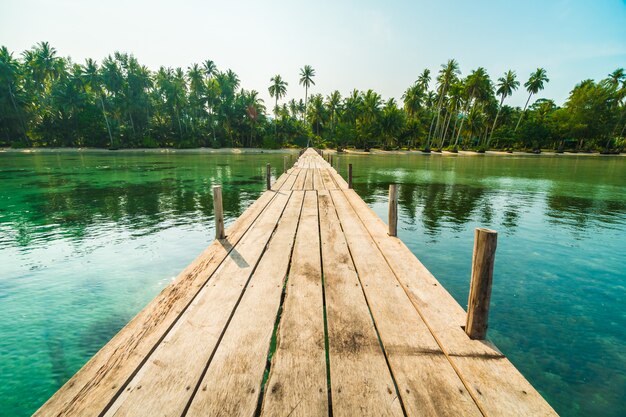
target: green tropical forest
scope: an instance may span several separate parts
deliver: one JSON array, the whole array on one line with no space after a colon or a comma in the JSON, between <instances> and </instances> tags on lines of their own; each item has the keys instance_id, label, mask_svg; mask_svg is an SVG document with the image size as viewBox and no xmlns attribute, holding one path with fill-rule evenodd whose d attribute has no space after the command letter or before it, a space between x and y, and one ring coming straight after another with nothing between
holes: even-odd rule
<instances>
[{"instance_id":1,"label":"green tropical forest","mask_svg":"<svg viewBox=\"0 0 626 417\"><path fill-rule=\"evenodd\" d=\"M428 151L489 150L556 151L618 153L625 149L626 109L626 73L620 67L601 80L586 79L575 85L563 106L540 96L550 76L540 67L526 78L511 69L494 80L482 66L463 74L457 61L450 58L435 75L425 68L405 91L400 102L393 98L385 99L373 90L349 92L345 97L337 90L326 96L309 93L316 80L315 68L307 64L301 69L299 86L289 86L278 73L268 81L268 90L274 102L265 104L257 91L241 89L238 75L229 69L221 70L211 59L184 69L160 67L156 73L140 63L133 55L117 52L98 62L89 58L81 65L61 56L48 42L41 42L18 56L3 46L0 50L0 147L93 147L114 149L131 148L259 147L272 148L309 145L342 149L348 147L393 149L404 148ZM523 108L509 106L506 99L517 89L525 89L528 97ZM303 99L283 101L288 89L302 89Z\"/></svg>"}]
</instances>

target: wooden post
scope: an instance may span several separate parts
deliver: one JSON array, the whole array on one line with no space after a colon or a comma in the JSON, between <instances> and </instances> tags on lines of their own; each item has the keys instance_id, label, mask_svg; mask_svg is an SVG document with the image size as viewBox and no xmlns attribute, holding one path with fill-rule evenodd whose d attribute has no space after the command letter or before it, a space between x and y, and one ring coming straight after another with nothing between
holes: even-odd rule
<instances>
[{"instance_id":1,"label":"wooden post","mask_svg":"<svg viewBox=\"0 0 626 417\"><path fill-rule=\"evenodd\" d=\"M396 184L390 184L389 189L388 215L388 222L389 230L388 234L391 236L397 236L397 227L398 213L397 209L398 203L398 192Z\"/></svg>"},{"instance_id":2,"label":"wooden post","mask_svg":"<svg viewBox=\"0 0 626 417\"><path fill-rule=\"evenodd\" d=\"M287 172L288 166L287 158L289 157L285 156L284 157L284 167L283 172Z\"/></svg>"},{"instance_id":3,"label":"wooden post","mask_svg":"<svg viewBox=\"0 0 626 417\"><path fill-rule=\"evenodd\" d=\"M213 195L215 226L215 239L224 239L225 237L224 225L223 208L222 195L221 186L217 185L213 187Z\"/></svg>"},{"instance_id":4,"label":"wooden post","mask_svg":"<svg viewBox=\"0 0 626 417\"><path fill-rule=\"evenodd\" d=\"M470 338L480 340L485 339L488 326L488 316L492 285L494 262L497 243L497 232L493 230L482 228L476 228L472 264L472 271L468 304L467 318L465 331Z\"/></svg>"},{"instance_id":5,"label":"wooden post","mask_svg":"<svg viewBox=\"0 0 626 417\"><path fill-rule=\"evenodd\" d=\"M271 189L271 168L270 163L267 163L266 166L266 189L269 190Z\"/></svg>"},{"instance_id":6,"label":"wooden post","mask_svg":"<svg viewBox=\"0 0 626 417\"><path fill-rule=\"evenodd\" d=\"M333 159L332 155L329 155L329 163L332 169L332 165Z\"/></svg>"},{"instance_id":7,"label":"wooden post","mask_svg":"<svg viewBox=\"0 0 626 417\"><path fill-rule=\"evenodd\" d=\"M349 189L351 189L353 188L352 183L353 176L352 171L352 164L349 164L348 167L348 183Z\"/></svg>"}]
</instances>

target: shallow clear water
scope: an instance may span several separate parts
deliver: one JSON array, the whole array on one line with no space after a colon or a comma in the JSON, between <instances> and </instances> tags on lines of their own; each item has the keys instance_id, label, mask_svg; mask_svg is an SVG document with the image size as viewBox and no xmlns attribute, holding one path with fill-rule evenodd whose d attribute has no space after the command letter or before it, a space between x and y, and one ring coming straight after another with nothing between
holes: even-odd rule
<instances>
[{"instance_id":1,"label":"shallow clear water","mask_svg":"<svg viewBox=\"0 0 626 417\"><path fill-rule=\"evenodd\" d=\"M474 226L491 227L499 231L489 336L563 416L621 416L626 408L626 308L626 158L572 157L374 155L338 157L341 173L353 162L355 190L385 219L388 183L400 184L399 236L464 307L467 299ZM0 416L28 416L77 370L213 239L211 184L222 183L227 225L263 192L265 162L279 168L273 174L281 175L283 154L215 155L204 153L142 153L62 152L25 154L0 153L0 407Z\"/></svg>"}]
</instances>

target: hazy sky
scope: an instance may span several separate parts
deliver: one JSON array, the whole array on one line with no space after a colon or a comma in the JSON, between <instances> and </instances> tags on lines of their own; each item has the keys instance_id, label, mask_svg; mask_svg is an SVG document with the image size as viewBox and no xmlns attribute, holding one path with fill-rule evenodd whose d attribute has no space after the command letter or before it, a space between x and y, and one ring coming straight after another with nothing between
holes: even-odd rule
<instances>
[{"instance_id":1,"label":"hazy sky","mask_svg":"<svg viewBox=\"0 0 626 417\"><path fill-rule=\"evenodd\" d=\"M626 0L538 1L533 0L501 1L474 0L452 1L287 1L105 0L0 0L0 43L18 54L41 40L48 40L61 54L82 63L87 56L102 61L103 56L118 50L133 53L141 63L155 70L161 65L186 68L192 63L212 59L222 71L229 68L238 74L245 89L258 89L268 105L272 102L267 91L270 78L279 72L288 83L288 98L303 98L304 90L298 83L299 68L306 64L312 65L317 73L312 93L327 94L337 88L344 96L354 88L362 90L372 88L387 97L398 98L426 66L435 72L449 58L458 59L464 76L477 66L484 66L495 81L507 69L515 70L523 83L537 66L546 67L550 81L541 96L554 99L561 105L576 82L586 78L599 79L618 67L626 66ZM527 93L518 90L508 103L523 105Z\"/></svg>"}]
</instances>

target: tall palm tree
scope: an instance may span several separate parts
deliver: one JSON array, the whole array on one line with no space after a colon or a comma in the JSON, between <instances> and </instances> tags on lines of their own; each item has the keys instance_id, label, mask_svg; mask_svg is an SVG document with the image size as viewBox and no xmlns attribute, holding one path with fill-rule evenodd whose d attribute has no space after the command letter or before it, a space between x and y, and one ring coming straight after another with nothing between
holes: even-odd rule
<instances>
[{"instance_id":1,"label":"tall palm tree","mask_svg":"<svg viewBox=\"0 0 626 417\"><path fill-rule=\"evenodd\" d=\"M486 71L483 67L479 67L468 76L465 81L466 107L464 112L464 116L461 120L461 123L457 133L457 137L455 143L455 147L457 146L463 127L464 122L469 116L470 107L473 103L474 107L478 104L477 103L485 101L489 96L493 94L492 89L492 84Z\"/></svg>"},{"instance_id":2,"label":"tall palm tree","mask_svg":"<svg viewBox=\"0 0 626 417\"><path fill-rule=\"evenodd\" d=\"M265 107L262 99L258 97L258 93L255 89L248 92L242 90L241 96L243 100L244 104L246 108L246 115L249 121L250 127L250 139L249 146L253 146L255 127L258 121L259 115L265 111Z\"/></svg>"},{"instance_id":3,"label":"tall palm tree","mask_svg":"<svg viewBox=\"0 0 626 417\"><path fill-rule=\"evenodd\" d=\"M283 80L281 76L278 74L271 78L271 84L268 90L271 97L275 97L275 105L274 110L275 118L274 122L275 132L275 136L277 132L277 124L278 100L286 95L288 83Z\"/></svg>"},{"instance_id":4,"label":"tall palm tree","mask_svg":"<svg viewBox=\"0 0 626 417\"><path fill-rule=\"evenodd\" d=\"M435 129L433 133L434 137L439 129L439 126L441 110L448 88L457 78L460 73L459 65L457 61L451 58L447 63L441 65L441 69L437 78L439 89L439 97L436 115L436 120ZM429 148L433 123L435 121L435 117L433 116L428 136L426 148Z\"/></svg>"},{"instance_id":5,"label":"tall palm tree","mask_svg":"<svg viewBox=\"0 0 626 417\"><path fill-rule=\"evenodd\" d=\"M306 65L300 69L300 77L299 84L305 86L305 108L308 103L308 89L311 85L315 85L313 78L315 75L315 71L311 65Z\"/></svg>"},{"instance_id":6,"label":"tall palm tree","mask_svg":"<svg viewBox=\"0 0 626 417\"><path fill-rule=\"evenodd\" d=\"M544 89L544 83L550 82L547 77L546 70L542 68L538 68L535 72L531 74L528 81L524 85L529 93L529 96L526 102L523 110L519 118L515 128L515 132L517 130L522 119L524 115L532 95L537 93Z\"/></svg>"},{"instance_id":7,"label":"tall palm tree","mask_svg":"<svg viewBox=\"0 0 626 417\"><path fill-rule=\"evenodd\" d=\"M444 123L445 125L439 148L443 149L445 142L448 130L452 117L455 117L455 122L452 130L451 137L454 137L454 133L458 120L458 111L462 100L463 86L461 82L458 80L450 86L449 91L449 98L447 110L448 114L447 122Z\"/></svg>"},{"instance_id":8,"label":"tall palm tree","mask_svg":"<svg viewBox=\"0 0 626 417\"><path fill-rule=\"evenodd\" d=\"M28 143L28 138L26 132L26 127L22 117L22 114L17 105L16 94L16 83L17 85L20 69L20 65L18 61L14 59L11 52L3 45L0 49L0 91L2 91L6 85L6 95L3 93L1 97L10 97L11 106L15 114L15 117L19 122L24 140ZM7 110L3 109L2 112L9 114ZM3 101L0 97L0 104Z\"/></svg>"},{"instance_id":9,"label":"tall palm tree","mask_svg":"<svg viewBox=\"0 0 626 417\"><path fill-rule=\"evenodd\" d=\"M496 94L500 96L500 101L498 109L494 120L489 138L487 142L487 147L488 147L492 137L494 131L496 127L497 121L504 102L505 98L512 95L513 91L517 90L520 84L516 79L516 75L514 71L509 70L505 73L503 77L498 78L498 82L497 87Z\"/></svg>"},{"instance_id":10,"label":"tall palm tree","mask_svg":"<svg viewBox=\"0 0 626 417\"><path fill-rule=\"evenodd\" d=\"M404 92L402 96L404 108L405 111L410 118L414 118L422 107L425 96L424 90L420 84L416 82Z\"/></svg>"},{"instance_id":11,"label":"tall palm tree","mask_svg":"<svg viewBox=\"0 0 626 417\"><path fill-rule=\"evenodd\" d=\"M625 113L623 109L623 102L626 95L626 74L623 68L619 68L608 74L608 78L603 81L603 84L607 86L613 93L615 97L615 103L619 116L616 124L612 132L611 136L615 136L622 122ZM611 137L608 138L606 147L608 150L611 141ZM624 128L623 127L619 136L623 136Z\"/></svg>"},{"instance_id":12,"label":"tall palm tree","mask_svg":"<svg viewBox=\"0 0 626 417\"><path fill-rule=\"evenodd\" d=\"M206 76L208 80L210 78L217 73L217 68L215 64L212 60L206 60L203 64L203 68L205 76Z\"/></svg>"},{"instance_id":13,"label":"tall palm tree","mask_svg":"<svg viewBox=\"0 0 626 417\"><path fill-rule=\"evenodd\" d=\"M103 115L109 136L109 146L114 147L112 133L106 110L104 102L104 93L102 87L102 78L96 62L90 58L85 61L82 71L82 76L84 80L83 85L90 88L92 92L96 94L100 103Z\"/></svg>"},{"instance_id":14,"label":"tall palm tree","mask_svg":"<svg viewBox=\"0 0 626 417\"><path fill-rule=\"evenodd\" d=\"M415 83L416 84L421 87L422 90L425 91L428 89L429 84L431 80L430 70L426 68L423 71L420 75Z\"/></svg>"},{"instance_id":15,"label":"tall palm tree","mask_svg":"<svg viewBox=\"0 0 626 417\"><path fill-rule=\"evenodd\" d=\"M329 113L330 119L330 124L331 132L333 136L334 141L334 136L336 123L340 108L341 100L341 96L338 90L334 90L327 98L327 108Z\"/></svg>"}]
</instances>

